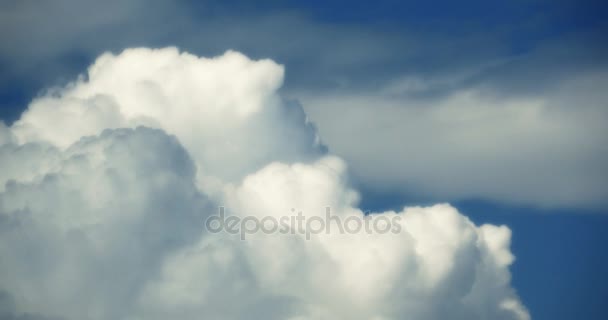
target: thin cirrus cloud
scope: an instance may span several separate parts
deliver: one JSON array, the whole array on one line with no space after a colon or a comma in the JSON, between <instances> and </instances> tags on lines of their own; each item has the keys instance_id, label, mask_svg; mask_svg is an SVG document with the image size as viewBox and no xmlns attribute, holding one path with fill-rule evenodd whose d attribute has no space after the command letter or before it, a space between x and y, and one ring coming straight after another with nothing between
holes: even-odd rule
<instances>
[{"instance_id":1,"label":"thin cirrus cloud","mask_svg":"<svg viewBox=\"0 0 608 320\"><path fill-rule=\"evenodd\" d=\"M506 226L476 225L447 203L426 207L406 207L398 212L377 213L402 217L402 233L387 235L357 233L347 234L319 234L309 241L297 234L283 238L259 234L244 242L222 234L204 232L203 219L221 204L232 214L283 216L292 208L301 208L306 215L322 214L328 205L340 216L362 216L356 192L351 188L345 161L327 151L300 105L288 102L277 92L283 81L283 67L270 60L252 60L233 50L215 58L202 58L170 48L152 50L141 48L100 56L81 79L33 100L19 120L0 129L0 161L4 169L0 196L1 314L4 318L115 319L198 319L203 318L244 319L258 316L273 319L530 319L510 284L510 231Z\"/></svg>"}]
</instances>

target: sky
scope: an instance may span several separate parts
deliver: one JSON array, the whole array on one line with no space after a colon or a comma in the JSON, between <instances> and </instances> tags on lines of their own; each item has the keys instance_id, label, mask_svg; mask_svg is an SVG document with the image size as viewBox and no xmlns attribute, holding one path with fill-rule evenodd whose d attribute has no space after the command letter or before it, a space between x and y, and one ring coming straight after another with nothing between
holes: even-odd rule
<instances>
[{"instance_id":1,"label":"sky","mask_svg":"<svg viewBox=\"0 0 608 320\"><path fill-rule=\"evenodd\" d=\"M8 259L0 269L0 319L146 318L213 316L239 320L249 313L276 319L375 318L462 319L605 319L603 304L608 296L608 233L608 45L608 9L602 1L373 1L142 1L7 1L0 2L0 181L1 254ZM395 240L354 235L347 242L322 236L313 244L262 238L243 245L200 233L200 214L221 205L235 212L270 212L278 218L287 207L314 213L329 204L344 216L365 213L404 216L407 236ZM120 279L114 286L94 279ZM327 274L338 274L339 282L328 281ZM396 284L384 292L383 282ZM271 256L261 247L277 250ZM348 310L355 300L360 308ZM83 299L82 290L94 293ZM239 307L229 308L231 298Z\"/></svg>"}]
</instances>

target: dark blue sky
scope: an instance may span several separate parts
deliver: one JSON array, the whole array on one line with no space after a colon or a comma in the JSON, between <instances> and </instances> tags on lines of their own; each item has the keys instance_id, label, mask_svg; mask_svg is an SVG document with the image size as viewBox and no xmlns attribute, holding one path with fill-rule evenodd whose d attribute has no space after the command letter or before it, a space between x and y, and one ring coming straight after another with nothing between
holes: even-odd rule
<instances>
[{"instance_id":1,"label":"dark blue sky","mask_svg":"<svg viewBox=\"0 0 608 320\"><path fill-rule=\"evenodd\" d=\"M110 11L91 9L99 18L81 19L78 6L70 13L61 8L39 9L41 19L26 21L14 0L0 5L15 11L15 18L2 24L0 54L0 116L8 124L17 119L30 100L47 87L64 84L86 69L96 56L107 50L117 51L127 47L175 45L201 55L215 54L234 48L254 57L270 57L286 65L287 74L284 92L349 92L383 87L396 74L405 72L428 77L445 75L501 59L513 59L514 62L484 71L450 86L440 86L421 94L421 99L432 99L469 86L483 85L506 95L521 95L546 90L556 81L575 73L604 67L608 61L606 46L608 38L608 6L602 1L418 1L285 1L239 2L215 1L200 2L178 1L178 5L160 1L143 4L137 2L124 18L121 14L105 18ZM477 223L506 224L513 230L512 250L517 259L512 268L514 286L535 319L606 319L605 302L608 298L608 210L604 208L539 208L533 205L513 205L494 200L458 200L454 205ZM383 209L427 201L413 196L394 195L362 186L364 209ZM219 35L209 31L220 27L226 32ZM342 56L333 56L336 50L349 53Z\"/></svg>"}]
</instances>

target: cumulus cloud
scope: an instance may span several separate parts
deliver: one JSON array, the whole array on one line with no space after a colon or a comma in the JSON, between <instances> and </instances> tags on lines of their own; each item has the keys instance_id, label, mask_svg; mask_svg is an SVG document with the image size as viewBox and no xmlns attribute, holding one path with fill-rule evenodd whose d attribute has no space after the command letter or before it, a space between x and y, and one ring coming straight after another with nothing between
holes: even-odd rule
<instances>
[{"instance_id":1,"label":"cumulus cloud","mask_svg":"<svg viewBox=\"0 0 608 320\"><path fill-rule=\"evenodd\" d=\"M510 231L506 226L476 225L447 203L428 207L407 207L397 212L373 213L377 216L400 217L401 233L373 234L362 232L317 234L309 241L301 234L277 235L255 234L245 242L224 233L214 234L204 230L204 220L221 205L233 216L286 216L295 208L310 217L324 213L327 206L339 217L363 217L357 193L350 185L346 162L327 152L301 107L276 94L283 80L283 67L269 60L254 61L234 51L209 59L167 49L129 49L117 55L103 54L80 80L33 100L22 117L9 128L0 125L0 161L2 165L0 203L0 314L9 317L27 316L66 319L194 319L207 318L240 319L259 317L274 319L530 319L510 284Z\"/></svg>"},{"instance_id":2,"label":"cumulus cloud","mask_svg":"<svg viewBox=\"0 0 608 320\"><path fill-rule=\"evenodd\" d=\"M3 290L11 294L19 311L71 319L85 318L96 319L122 318L139 289L154 274L157 267L169 252L194 241L200 231L200 215L207 210L207 201L195 187L195 168L188 154L175 139L158 130L139 128L108 130L97 136L82 139L65 150L56 149L37 154L40 159L50 154L57 158L54 166L39 167L39 172L23 181L10 179L0 197L0 207L2 223L0 252L3 257L0 274ZM31 153L16 153L12 161L19 164L19 157L31 157ZM36 149L36 142L26 144L22 147Z\"/></svg>"},{"instance_id":3,"label":"cumulus cloud","mask_svg":"<svg viewBox=\"0 0 608 320\"><path fill-rule=\"evenodd\" d=\"M9 2L0 4L0 28L11 31L0 34L0 95L0 116L12 122L21 99L27 99L46 85L72 77L102 52L139 44L151 46L178 45L198 54L214 55L228 48L235 48L255 57L270 57L289 66L288 81L284 91L303 101L307 112L320 127L324 137L336 153L345 158L358 178L384 195L398 189L417 201L481 199L519 205L547 207L596 208L606 206L606 165L608 154L605 149L607 132L601 119L606 119L605 91L607 58L604 37L606 26L593 15L587 15L588 25L569 25L548 37L541 30L564 23L564 17L572 14L574 7L585 12L604 12L593 5L574 6L552 1L549 10L532 6L529 11L546 16L540 26L535 14L520 18L521 5L505 7L500 19L454 15L453 19L439 19L431 29L416 26L419 17L405 6L390 6L401 18L387 25L368 23L387 8L365 13L365 21L356 19L337 24L315 18L319 12L310 6L282 5L268 7L221 1L176 1L110 0L102 4L91 0L58 0L52 3ZM103 106L103 118L89 131L125 120ZM358 148L360 140L377 147L373 153ZM497 151L488 141L509 146ZM68 12L84 12L88 14L65 17ZM89 104L112 104L96 98ZM499 24L500 28L487 27L489 22ZM502 18L524 19L516 23ZM312 91L309 97L301 93L305 89ZM349 121L342 121L345 112L349 113ZM309 59L310 52L315 52L315 59ZM530 110L541 110L536 116Z\"/></svg>"},{"instance_id":4,"label":"cumulus cloud","mask_svg":"<svg viewBox=\"0 0 608 320\"><path fill-rule=\"evenodd\" d=\"M21 118L13 126L12 131L20 143L43 140L64 148L86 135L94 134L106 128L133 127L139 125L161 128L170 134L176 135L196 160L200 173L224 181L233 181L273 160L282 161L308 160L323 153L324 149L302 110L296 103L283 101L276 93L283 80L283 67L269 60L252 61L236 51L212 59L200 58L173 48L159 50L133 49L125 51L118 57L111 54L101 55L89 69L86 77L57 92L34 100Z\"/></svg>"}]
</instances>

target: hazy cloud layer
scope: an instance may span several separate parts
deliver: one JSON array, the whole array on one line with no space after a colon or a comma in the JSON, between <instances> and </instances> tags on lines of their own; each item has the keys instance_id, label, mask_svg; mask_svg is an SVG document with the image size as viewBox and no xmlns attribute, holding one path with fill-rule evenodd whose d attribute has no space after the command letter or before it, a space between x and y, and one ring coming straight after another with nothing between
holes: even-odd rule
<instances>
[{"instance_id":1,"label":"hazy cloud layer","mask_svg":"<svg viewBox=\"0 0 608 320\"><path fill-rule=\"evenodd\" d=\"M224 204L230 214L281 217L295 207L309 216L322 214L328 205L341 217L362 216L356 192L350 187L345 161L327 153L299 105L287 102L276 93L283 80L283 67L269 60L253 61L235 51L207 59L170 49L130 49L118 55L105 54L98 58L85 77L34 100L21 118L10 127L0 127L0 164L11 171L3 171L0 201L0 315L11 318L46 317L64 319L198 319L202 318L243 319L254 317L282 319L530 319L510 284L510 231L506 226L476 225L447 203L378 214L402 217L403 232L396 234L319 234L309 241L299 234L279 237L257 234L246 242L221 234L207 234L203 228L204 218Z\"/></svg>"},{"instance_id":2,"label":"hazy cloud layer","mask_svg":"<svg viewBox=\"0 0 608 320\"><path fill-rule=\"evenodd\" d=\"M346 158L351 165L361 184L373 190L389 193L399 189L402 195L428 200L447 199L487 199L514 204L547 207L600 208L608 203L608 132L605 124L608 119L607 95L608 72L603 69L574 76L539 94L530 93L522 96L509 96L480 85L455 91L444 96L432 99L419 99L403 93L407 91L427 90L435 84L423 79L407 78L397 82L381 93L365 92L331 96L302 95L307 111L319 127L321 134L334 152Z\"/></svg>"}]
</instances>

